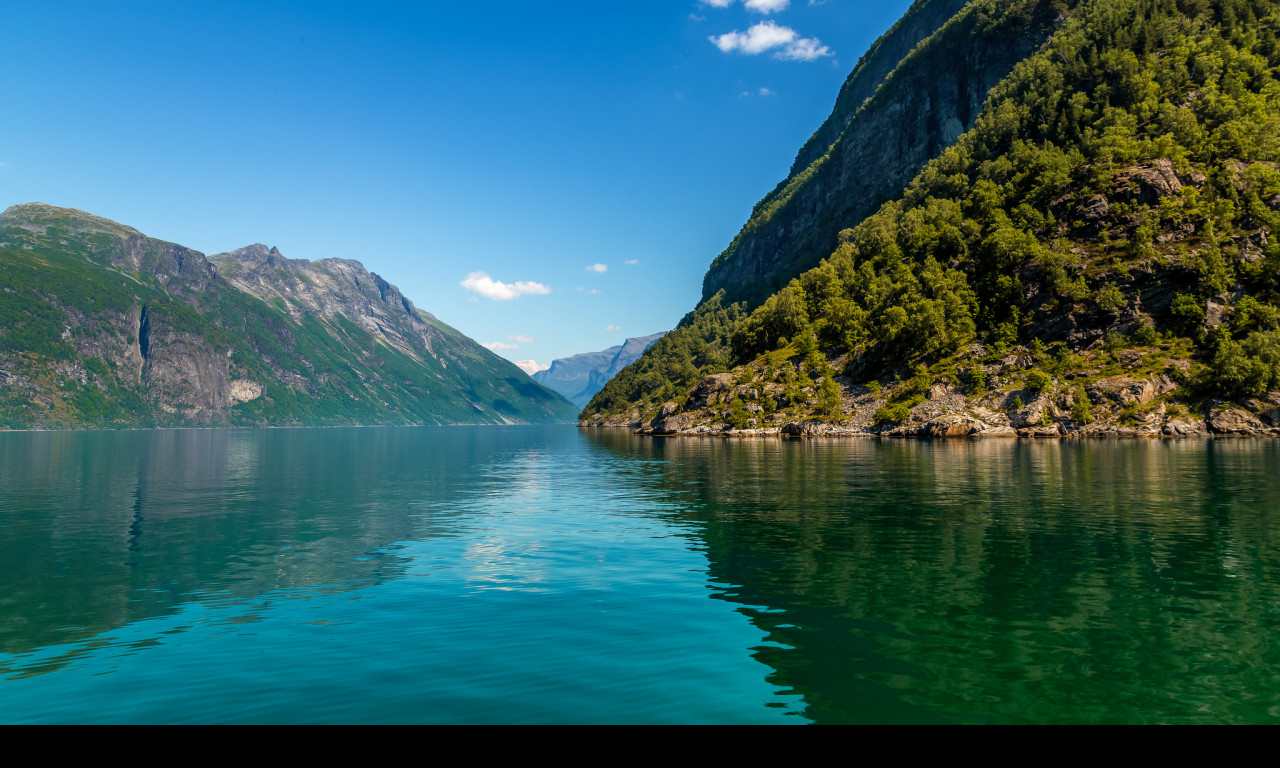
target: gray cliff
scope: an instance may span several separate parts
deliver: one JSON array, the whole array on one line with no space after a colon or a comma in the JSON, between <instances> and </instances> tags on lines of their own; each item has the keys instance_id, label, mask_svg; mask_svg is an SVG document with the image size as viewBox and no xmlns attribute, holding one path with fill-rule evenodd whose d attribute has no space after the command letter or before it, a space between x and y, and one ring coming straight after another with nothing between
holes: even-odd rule
<instances>
[{"instance_id":1,"label":"gray cliff","mask_svg":"<svg viewBox=\"0 0 1280 768\"><path fill-rule=\"evenodd\" d=\"M788 177L756 206L750 219L726 250L715 259L704 278L703 301L724 290L726 302L747 301L752 307L786 285L792 277L816 265L834 250L840 230L853 226L898 195L925 164L971 127L991 88L1048 39L1061 21L1053 1L1033 3L1030 19L1007 16L993 19L975 5L966 6L958 0L922 0L862 58L842 89L832 114L800 151Z\"/></svg>"}]
</instances>

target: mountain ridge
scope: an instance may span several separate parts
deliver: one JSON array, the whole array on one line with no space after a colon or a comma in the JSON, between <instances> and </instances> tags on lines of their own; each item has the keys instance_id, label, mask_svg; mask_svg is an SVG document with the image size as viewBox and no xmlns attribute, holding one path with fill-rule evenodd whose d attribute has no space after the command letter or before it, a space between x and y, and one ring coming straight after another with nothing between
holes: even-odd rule
<instances>
[{"instance_id":1,"label":"mountain ridge","mask_svg":"<svg viewBox=\"0 0 1280 768\"><path fill-rule=\"evenodd\" d=\"M77 210L30 202L9 207L0 218L0 427L25 428L191 426L274 426L547 422L571 420L573 405L532 381L517 367L415 306L393 285L352 259L287 259L275 249L258 244L211 257L177 244L148 238L136 229Z\"/></svg>"},{"instance_id":2,"label":"mountain ridge","mask_svg":"<svg viewBox=\"0 0 1280 768\"><path fill-rule=\"evenodd\" d=\"M639 357L649 346L665 335L665 331L645 336L628 338L621 344L596 352L584 353L554 360L548 369L533 374L534 380L559 392L580 408L584 407L590 400L616 373Z\"/></svg>"}]
</instances>

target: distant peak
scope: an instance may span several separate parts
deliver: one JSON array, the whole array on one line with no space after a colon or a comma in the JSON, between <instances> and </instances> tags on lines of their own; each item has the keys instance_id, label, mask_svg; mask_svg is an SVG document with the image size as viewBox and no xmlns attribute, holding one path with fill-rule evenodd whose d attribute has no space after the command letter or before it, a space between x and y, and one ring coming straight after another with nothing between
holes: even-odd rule
<instances>
[{"instance_id":1,"label":"distant peak","mask_svg":"<svg viewBox=\"0 0 1280 768\"><path fill-rule=\"evenodd\" d=\"M306 260L293 260L285 258L275 246L269 247L260 243L254 243L237 249L214 255L211 259L217 261L232 260L249 264L267 264L271 265L297 262Z\"/></svg>"},{"instance_id":2,"label":"distant peak","mask_svg":"<svg viewBox=\"0 0 1280 768\"><path fill-rule=\"evenodd\" d=\"M135 235L142 235L139 231L109 219L97 216L78 209L60 207L37 202L12 205L0 213L0 222L12 225L43 228L52 225L66 225L74 229L104 232L124 237Z\"/></svg>"}]
</instances>

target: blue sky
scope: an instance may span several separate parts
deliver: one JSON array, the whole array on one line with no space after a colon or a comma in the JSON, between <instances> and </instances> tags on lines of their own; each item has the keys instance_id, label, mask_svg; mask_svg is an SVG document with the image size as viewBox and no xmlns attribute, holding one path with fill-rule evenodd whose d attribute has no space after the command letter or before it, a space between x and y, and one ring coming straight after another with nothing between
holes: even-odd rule
<instances>
[{"instance_id":1,"label":"blue sky","mask_svg":"<svg viewBox=\"0 0 1280 768\"><path fill-rule=\"evenodd\" d=\"M515 360L549 361L672 327L698 301L704 270L744 223L754 203L783 178L797 150L828 114L839 87L861 53L907 9L910 0L745 0L617 2L338 3L257 1L210 3L27 3L6 5L0 30L0 60L8 106L0 128L0 206L36 201L86 210L211 254L262 241L295 258L354 257L402 289L417 305Z\"/></svg>"}]
</instances>

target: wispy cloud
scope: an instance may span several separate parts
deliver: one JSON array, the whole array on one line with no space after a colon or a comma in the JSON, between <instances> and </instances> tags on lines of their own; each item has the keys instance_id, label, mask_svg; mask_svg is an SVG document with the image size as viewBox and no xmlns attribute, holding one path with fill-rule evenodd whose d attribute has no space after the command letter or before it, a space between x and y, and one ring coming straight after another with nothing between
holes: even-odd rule
<instances>
[{"instance_id":1,"label":"wispy cloud","mask_svg":"<svg viewBox=\"0 0 1280 768\"><path fill-rule=\"evenodd\" d=\"M832 51L817 38L799 38L786 46L783 50L773 54L774 58L793 61L813 61L819 58L832 55Z\"/></svg>"},{"instance_id":2,"label":"wispy cloud","mask_svg":"<svg viewBox=\"0 0 1280 768\"><path fill-rule=\"evenodd\" d=\"M737 53L743 55L756 55L773 50L773 57L784 60L803 61L811 61L824 56L832 55L831 50L816 38L803 38L793 29L778 24L770 19L751 26L746 32L735 31L707 38L724 53Z\"/></svg>"},{"instance_id":3,"label":"wispy cloud","mask_svg":"<svg viewBox=\"0 0 1280 768\"><path fill-rule=\"evenodd\" d=\"M496 352L501 351L511 351L518 350L519 348L518 344L510 344L502 342L491 342L487 343L483 343L480 345Z\"/></svg>"},{"instance_id":4,"label":"wispy cloud","mask_svg":"<svg viewBox=\"0 0 1280 768\"><path fill-rule=\"evenodd\" d=\"M772 14L786 9L790 5L790 0L743 0L743 4L748 10L763 14ZM699 0L704 5L719 8L729 8L736 0Z\"/></svg>"},{"instance_id":5,"label":"wispy cloud","mask_svg":"<svg viewBox=\"0 0 1280 768\"><path fill-rule=\"evenodd\" d=\"M506 283L492 279L486 272L478 271L469 274L460 284L466 290L496 301L505 301L514 299L522 295L544 295L550 293L550 287L537 282L525 281L520 281L513 283Z\"/></svg>"},{"instance_id":6,"label":"wispy cloud","mask_svg":"<svg viewBox=\"0 0 1280 768\"><path fill-rule=\"evenodd\" d=\"M623 262L626 265L637 265L638 263L638 259L630 259Z\"/></svg>"},{"instance_id":7,"label":"wispy cloud","mask_svg":"<svg viewBox=\"0 0 1280 768\"><path fill-rule=\"evenodd\" d=\"M540 371L547 370L552 366L545 364L539 364L536 360L531 359L523 360L513 361L515 365L523 370L531 376Z\"/></svg>"},{"instance_id":8,"label":"wispy cloud","mask_svg":"<svg viewBox=\"0 0 1280 768\"><path fill-rule=\"evenodd\" d=\"M599 263L590 265L585 270L589 272L600 273L605 273L608 269L607 265Z\"/></svg>"},{"instance_id":9,"label":"wispy cloud","mask_svg":"<svg viewBox=\"0 0 1280 768\"><path fill-rule=\"evenodd\" d=\"M609 324L605 330L610 332L615 331L622 331L621 327L613 324Z\"/></svg>"},{"instance_id":10,"label":"wispy cloud","mask_svg":"<svg viewBox=\"0 0 1280 768\"><path fill-rule=\"evenodd\" d=\"M772 14L786 9L789 5L789 0L744 0L745 7L753 11L764 14Z\"/></svg>"},{"instance_id":11,"label":"wispy cloud","mask_svg":"<svg viewBox=\"0 0 1280 768\"><path fill-rule=\"evenodd\" d=\"M766 87L761 87L755 91L744 91L740 94L740 98L756 96L765 97L776 95L774 91Z\"/></svg>"}]
</instances>

